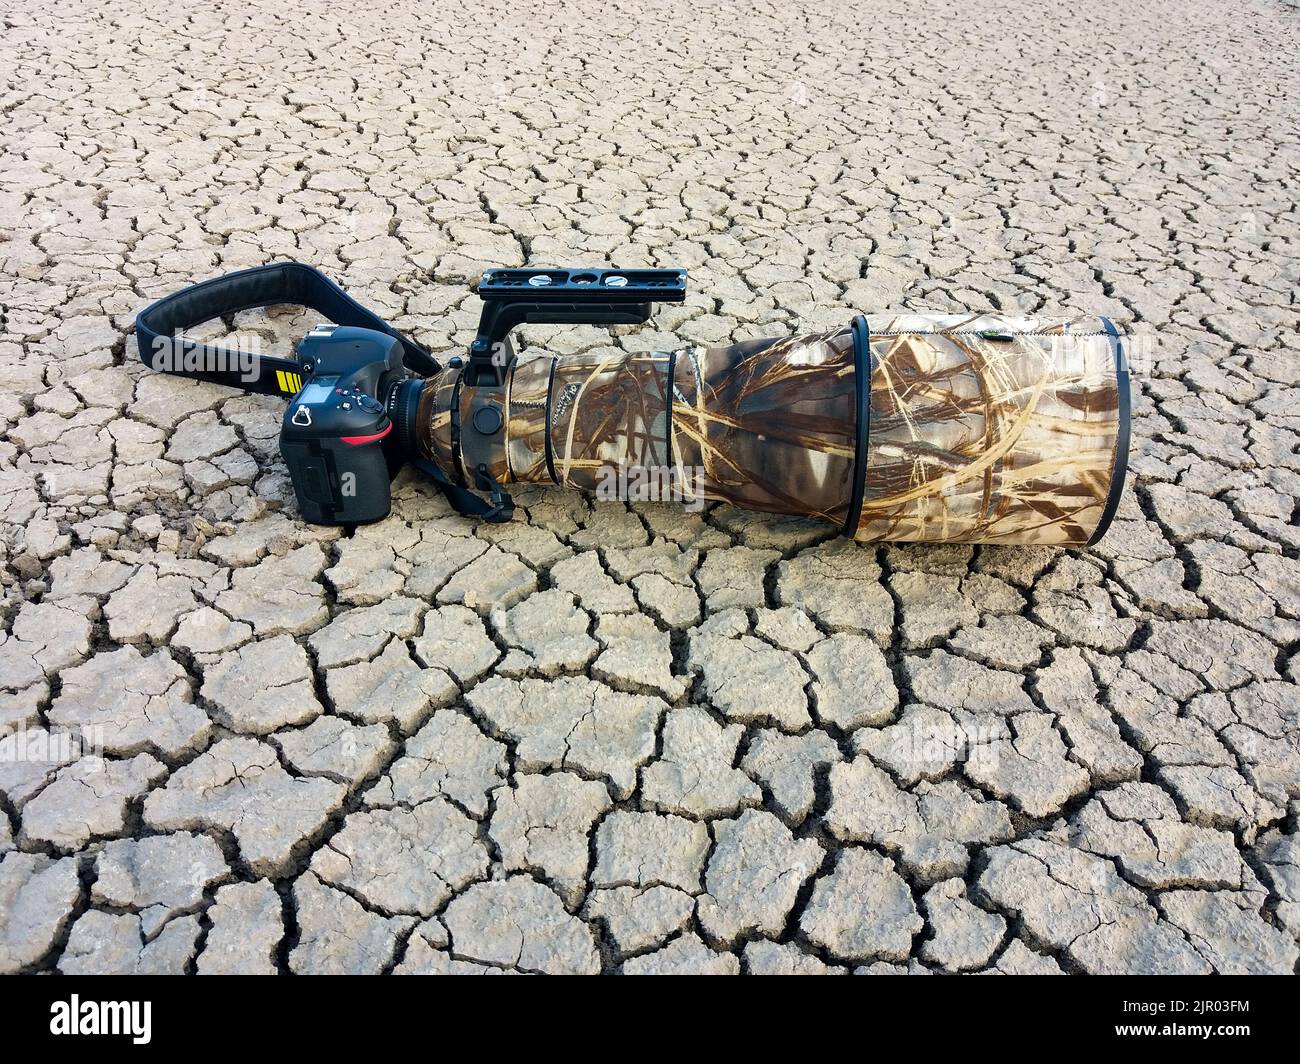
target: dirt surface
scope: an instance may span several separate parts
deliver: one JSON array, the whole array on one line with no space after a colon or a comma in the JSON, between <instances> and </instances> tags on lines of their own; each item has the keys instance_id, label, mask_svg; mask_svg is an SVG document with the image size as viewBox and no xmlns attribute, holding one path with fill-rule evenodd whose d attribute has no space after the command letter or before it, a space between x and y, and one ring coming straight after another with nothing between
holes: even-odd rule
<instances>
[{"instance_id":1,"label":"dirt surface","mask_svg":"<svg viewBox=\"0 0 1300 1064\"><path fill-rule=\"evenodd\" d=\"M329 6L301 3L0 3L0 725L0 971L799 971L1292 972L1300 929L1296 635L1300 611L1297 135L1300 11L1281 3L639 3ZM1099 312L1130 323L1135 343L1133 475L1110 535L1089 551L855 546L819 525L717 509L589 504L564 491L526 491L515 524L474 527L415 477L403 475L391 519L344 536L299 521L276 448L280 403L146 372L134 357L132 315L150 300L202 277L286 257L315 264L437 353L464 350L477 319L476 276L491 265L686 266L692 295L642 330L530 329L533 348L658 350L842 326L855 311ZM289 309L226 324L284 352L313 318Z\"/></svg>"}]
</instances>

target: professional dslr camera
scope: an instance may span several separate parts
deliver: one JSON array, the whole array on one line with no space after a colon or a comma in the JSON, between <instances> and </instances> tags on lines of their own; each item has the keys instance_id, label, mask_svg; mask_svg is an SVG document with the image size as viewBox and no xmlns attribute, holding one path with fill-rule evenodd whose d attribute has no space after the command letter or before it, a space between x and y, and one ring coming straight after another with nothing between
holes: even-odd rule
<instances>
[{"instance_id":1,"label":"professional dslr camera","mask_svg":"<svg viewBox=\"0 0 1300 1064\"><path fill-rule=\"evenodd\" d=\"M499 269L486 272L477 288L483 307L477 334L468 351L442 363L305 264L281 263L206 281L154 303L136 318L140 355L152 367L287 398L279 443L303 518L316 524L351 525L377 521L390 512L390 480L406 462L427 473L460 513L483 521L509 521L515 509L506 484L559 484L603 497L622 497L609 486L651 482L667 490L655 496L689 504L714 502L827 520L858 540L1088 544L1102 536L1117 506L1129 447L1129 391L1122 337L1109 320L1019 319L990 315L857 314L848 325L828 332L669 353L602 353L516 359L508 334L521 323L634 325L648 321L653 303L685 301L687 274L679 269ZM300 341L295 359L261 357L237 363L231 351L186 338L181 331L213 317L275 302L313 307L335 323L316 326Z\"/></svg>"},{"instance_id":2,"label":"professional dslr camera","mask_svg":"<svg viewBox=\"0 0 1300 1064\"><path fill-rule=\"evenodd\" d=\"M404 365L402 342L388 333L326 324L310 331L297 350L308 383L292 399L282 422L281 447L304 519L321 524L353 524L379 520L389 512L389 480L404 463L414 463L446 488L455 489L457 507L489 521L510 520L514 506L497 478L508 479L492 456L505 445L508 402L506 384L515 361L508 333L517 324L634 324L649 320L651 300L680 302L685 297L685 273L678 271L495 270L485 275L478 288L484 307L478 334L466 357L454 356L432 376L411 376ZM446 434L448 468L436 464L438 432ZM488 506L479 507L463 492L471 486L488 494Z\"/></svg>"}]
</instances>

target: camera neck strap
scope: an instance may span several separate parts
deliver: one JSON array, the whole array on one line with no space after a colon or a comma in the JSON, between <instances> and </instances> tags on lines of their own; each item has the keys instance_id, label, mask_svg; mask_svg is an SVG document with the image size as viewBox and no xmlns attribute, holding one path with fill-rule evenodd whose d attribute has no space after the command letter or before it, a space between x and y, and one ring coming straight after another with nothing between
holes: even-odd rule
<instances>
[{"instance_id":1,"label":"camera neck strap","mask_svg":"<svg viewBox=\"0 0 1300 1064\"><path fill-rule=\"evenodd\" d=\"M191 339L183 335L184 330L231 313L276 304L300 305L319 312L336 324L378 331L394 337L402 344L405 364L410 371L427 376L438 372L440 367L431 354L352 298L317 269L298 262L283 262L242 270L204 281L156 301L136 316L137 345L141 360L151 368L262 394L293 395L301 388L303 367L297 360L259 354L254 350Z\"/></svg>"}]
</instances>

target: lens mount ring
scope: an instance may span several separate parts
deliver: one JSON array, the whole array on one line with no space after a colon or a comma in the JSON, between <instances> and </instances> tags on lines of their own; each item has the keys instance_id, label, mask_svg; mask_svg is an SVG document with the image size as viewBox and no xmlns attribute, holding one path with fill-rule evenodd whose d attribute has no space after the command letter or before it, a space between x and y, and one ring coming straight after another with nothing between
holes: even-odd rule
<instances>
[{"instance_id":1,"label":"lens mount ring","mask_svg":"<svg viewBox=\"0 0 1300 1064\"><path fill-rule=\"evenodd\" d=\"M407 377L395 383L391 389L387 405L389 417L394 426L396 440L403 459L412 459L420 456L416 431L418 408L423 389L429 378Z\"/></svg>"}]
</instances>

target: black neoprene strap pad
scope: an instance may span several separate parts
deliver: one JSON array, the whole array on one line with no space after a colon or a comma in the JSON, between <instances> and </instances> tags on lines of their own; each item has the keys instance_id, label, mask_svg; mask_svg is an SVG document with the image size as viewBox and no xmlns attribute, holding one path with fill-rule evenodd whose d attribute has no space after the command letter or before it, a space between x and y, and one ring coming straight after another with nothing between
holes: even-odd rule
<instances>
[{"instance_id":1,"label":"black neoprene strap pad","mask_svg":"<svg viewBox=\"0 0 1300 1064\"><path fill-rule=\"evenodd\" d=\"M301 385L302 368L298 362L217 344L208 344L183 336L183 330L227 314L274 304L300 305L319 312L336 324L375 330L394 337L402 343L406 368L428 377L440 369L433 356L355 300L315 268L296 262L284 262L238 271L195 284L155 302L136 316L137 347L142 361L151 368L264 394L294 394Z\"/></svg>"}]
</instances>

